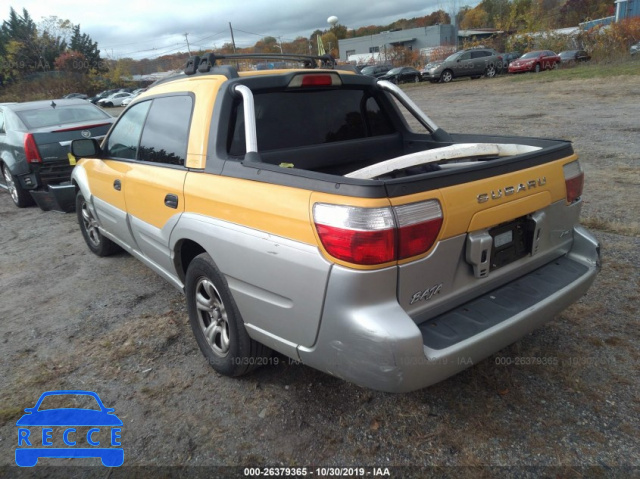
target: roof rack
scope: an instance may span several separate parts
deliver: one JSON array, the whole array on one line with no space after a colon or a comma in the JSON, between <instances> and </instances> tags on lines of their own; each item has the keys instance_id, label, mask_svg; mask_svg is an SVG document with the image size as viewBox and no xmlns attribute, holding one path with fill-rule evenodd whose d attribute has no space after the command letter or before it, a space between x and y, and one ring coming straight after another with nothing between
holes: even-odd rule
<instances>
[{"instance_id":1,"label":"roof rack","mask_svg":"<svg viewBox=\"0 0 640 479\"><path fill-rule=\"evenodd\" d=\"M334 69L336 66L336 60L330 55L317 56L294 54L216 54L212 52L199 56L192 56L188 59L184 69L185 75L193 75L197 73L206 73L217 67L216 62L220 60L254 59L267 60L286 60L295 61L303 63L305 68L317 68L320 61L320 68L330 68Z\"/></svg>"}]
</instances>

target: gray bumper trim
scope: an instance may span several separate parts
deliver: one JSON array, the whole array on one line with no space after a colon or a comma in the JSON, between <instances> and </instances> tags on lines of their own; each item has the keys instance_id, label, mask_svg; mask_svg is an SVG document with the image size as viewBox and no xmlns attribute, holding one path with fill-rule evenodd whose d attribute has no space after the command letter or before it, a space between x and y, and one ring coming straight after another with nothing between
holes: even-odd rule
<instances>
[{"instance_id":1,"label":"gray bumper trim","mask_svg":"<svg viewBox=\"0 0 640 479\"><path fill-rule=\"evenodd\" d=\"M588 267L565 257L562 257L515 281L462 305L457 308L423 323L419 327L422 334L424 346L436 350L444 349L486 330L527 310L578 279L588 271Z\"/></svg>"}]
</instances>

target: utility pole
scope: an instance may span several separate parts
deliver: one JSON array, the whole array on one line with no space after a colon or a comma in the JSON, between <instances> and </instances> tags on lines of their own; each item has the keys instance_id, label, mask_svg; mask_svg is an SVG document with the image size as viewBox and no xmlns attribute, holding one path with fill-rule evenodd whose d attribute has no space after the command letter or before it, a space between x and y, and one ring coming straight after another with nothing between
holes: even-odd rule
<instances>
[{"instance_id":1,"label":"utility pole","mask_svg":"<svg viewBox=\"0 0 640 479\"><path fill-rule=\"evenodd\" d=\"M191 56L190 46L189 44L188 37L188 33L186 33L184 34L186 41L189 55Z\"/></svg>"},{"instance_id":2,"label":"utility pole","mask_svg":"<svg viewBox=\"0 0 640 479\"><path fill-rule=\"evenodd\" d=\"M236 52L236 48L233 31L232 26L230 21L229 24L229 25L232 42L234 55Z\"/></svg>"}]
</instances>

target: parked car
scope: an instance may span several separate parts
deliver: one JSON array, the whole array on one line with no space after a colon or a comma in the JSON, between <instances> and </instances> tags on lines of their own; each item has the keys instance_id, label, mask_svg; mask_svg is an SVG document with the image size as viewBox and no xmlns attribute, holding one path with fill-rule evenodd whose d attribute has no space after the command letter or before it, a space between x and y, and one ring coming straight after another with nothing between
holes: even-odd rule
<instances>
[{"instance_id":1,"label":"parked car","mask_svg":"<svg viewBox=\"0 0 640 479\"><path fill-rule=\"evenodd\" d=\"M521 53L517 51L511 52L498 54L501 59L498 69L499 73L507 73L509 65L516 59L520 58Z\"/></svg>"},{"instance_id":2,"label":"parked car","mask_svg":"<svg viewBox=\"0 0 640 479\"><path fill-rule=\"evenodd\" d=\"M131 98L132 94L128 92L119 92L111 95L105 98L98 100L97 105L103 107L110 107L121 106L123 101L127 98Z\"/></svg>"},{"instance_id":3,"label":"parked car","mask_svg":"<svg viewBox=\"0 0 640 479\"><path fill-rule=\"evenodd\" d=\"M96 105L99 100L109 97L111 95L120 91L119 89L111 89L109 90L105 90L92 97L91 96L88 100L92 103Z\"/></svg>"},{"instance_id":4,"label":"parked car","mask_svg":"<svg viewBox=\"0 0 640 479\"><path fill-rule=\"evenodd\" d=\"M385 74L393 67L389 65L370 65L372 66L367 66L362 69L360 73L364 75L376 77L377 78Z\"/></svg>"},{"instance_id":5,"label":"parked car","mask_svg":"<svg viewBox=\"0 0 640 479\"><path fill-rule=\"evenodd\" d=\"M490 78L494 77L497 73L501 60L499 54L495 50L486 48L477 48L475 49L462 50L451 55L441 62L435 62L423 73L422 78L433 83L442 82L447 83L451 81L455 78L468 77L475 79L479 78L484 75Z\"/></svg>"},{"instance_id":6,"label":"parked car","mask_svg":"<svg viewBox=\"0 0 640 479\"><path fill-rule=\"evenodd\" d=\"M416 69L412 67L398 67L390 70L385 74L378 78L382 80L387 80L397 84L410 82L417 83L421 81L421 73Z\"/></svg>"},{"instance_id":7,"label":"parked car","mask_svg":"<svg viewBox=\"0 0 640 479\"><path fill-rule=\"evenodd\" d=\"M0 105L0 166L2 173L0 188L8 191L17 207L24 207L33 204L34 200L30 192L54 191L63 195L62 184L70 180L72 168L68 158L70 140L81 138L103 138L115 119L93 104L81 99L57 99L52 100L7 104Z\"/></svg>"},{"instance_id":8,"label":"parked car","mask_svg":"<svg viewBox=\"0 0 640 479\"><path fill-rule=\"evenodd\" d=\"M637 55L640 51L640 42L639 42L630 47L630 53L632 56Z\"/></svg>"},{"instance_id":9,"label":"parked car","mask_svg":"<svg viewBox=\"0 0 640 479\"><path fill-rule=\"evenodd\" d=\"M85 100L89 98L88 95L80 93L71 93L66 95L62 98L66 99L77 98L81 99L85 99Z\"/></svg>"},{"instance_id":10,"label":"parked car","mask_svg":"<svg viewBox=\"0 0 640 479\"><path fill-rule=\"evenodd\" d=\"M361 386L400 393L428 386L477 363L550 320L586 292L599 271L599 243L580 223L584 175L570 140L445 132L397 86L363 75L328 67L238 74L234 62L251 56L207 54L190 58L183 74L162 80L143 93L119 117L103 142L75 139L70 150L79 160L73 174L80 231L87 248L100 257L125 249L184 293L193 334L208 363L221 374L237 377L270 362L271 350ZM408 117L417 119L423 127L419 132L409 126ZM216 66L219 58L229 65Z\"/></svg>"},{"instance_id":11,"label":"parked car","mask_svg":"<svg viewBox=\"0 0 640 479\"><path fill-rule=\"evenodd\" d=\"M133 91L130 97L126 98L122 101L121 106L128 106L131 102L132 101L145 90L145 88L141 88Z\"/></svg>"},{"instance_id":12,"label":"parked car","mask_svg":"<svg viewBox=\"0 0 640 479\"><path fill-rule=\"evenodd\" d=\"M569 50L558 53L558 55L560 58L561 66L566 66L573 65L577 63L585 62L590 61L591 57L586 51L582 50Z\"/></svg>"},{"instance_id":13,"label":"parked car","mask_svg":"<svg viewBox=\"0 0 640 479\"><path fill-rule=\"evenodd\" d=\"M543 51L534 51L526 53L516 60L511 63L508 68L508 73L539 72L542 70L549 70L557 67L561 61L560 56L551 51L545 50Z\"/></svg>"}]
</instances>

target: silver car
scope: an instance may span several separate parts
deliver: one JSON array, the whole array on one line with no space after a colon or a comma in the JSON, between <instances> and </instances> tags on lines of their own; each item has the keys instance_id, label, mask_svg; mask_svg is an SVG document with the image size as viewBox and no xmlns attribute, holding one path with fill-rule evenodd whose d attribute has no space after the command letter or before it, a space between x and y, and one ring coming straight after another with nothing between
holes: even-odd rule
<instances>
[{"instance_id":1,"label":"silver car","mask_svg":"<svg viewBox=\"0 0 640 479\"><path fill-rule=\"evenodd\" d=\"M478 48L476 49L462 50L451 55L441 62L435 62L430 64L423 72L423 80L427 80L433 83L442 82L447 83L451 81L455 78L464 77L469 77L476 79L484 75L491 78L496 75L501 59L495 50L486 48Z\"/></svg>"}]
</instances>

